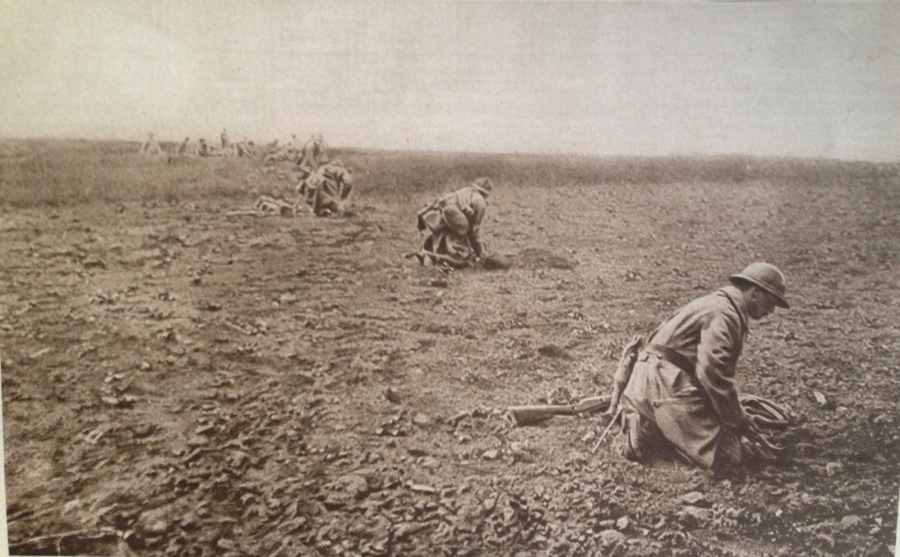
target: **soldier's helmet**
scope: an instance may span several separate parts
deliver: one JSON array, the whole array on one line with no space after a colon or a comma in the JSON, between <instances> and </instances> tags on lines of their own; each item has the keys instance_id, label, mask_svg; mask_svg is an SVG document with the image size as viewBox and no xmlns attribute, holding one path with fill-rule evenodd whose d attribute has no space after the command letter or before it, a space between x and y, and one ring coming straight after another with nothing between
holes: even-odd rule
<instances>
[{"instance_id":1,"label":"soldier's helmet","mask_svg":"<svg viewBox=\"0 0 900 557\"><path fill-rule=\"evenodd\" d=\"M756 262L749 265L740 273L731 276L730 279L732 283L748 283L759 287L774 296L778 306L787 309L789 305L785 297L786 293L786 286L784 277L781 271L773 265L763 262Z\"/></svg>"},{"instance_id":2,"label":"soldier's helmet","mask_svg":"<svg viewBox=\"0 0 900 557\"><path fill-rule=\"evenodd\" d=\"M493 185L490 178L484 177L476 179L473 185L474 188L483 194L487 194L491 192Z\"/></svg>"},{"instance_id":3,"label":"soldier's helmet","mask_svg":"<svg viewBox=\"0 0 900 557\"><path fill-rule=\"evenodd\" d=\"M322 134L316 133L317 134L313 134L312 139L316 142L323 142L324 140L324 138Z\"/></svg>"}]
</instances>

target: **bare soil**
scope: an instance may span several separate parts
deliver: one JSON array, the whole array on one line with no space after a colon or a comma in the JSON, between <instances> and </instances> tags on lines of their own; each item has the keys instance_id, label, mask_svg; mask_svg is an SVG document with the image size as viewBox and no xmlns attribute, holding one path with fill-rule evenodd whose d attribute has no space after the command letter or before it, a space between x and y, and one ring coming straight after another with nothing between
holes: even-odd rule
<instances>
[{"instance_id":1,"label":"bare soil","mask_svg":"<svg viewBox=\"0 0 900 557\"><path fill-rule=\"evenodd\" d=\"M440 271L401 257L418 246L414 212L448 184L410 190L409 196L381 196L382 177L361 173L350 216L344 218L227 216L229 211L249 208L253 196L168 202L164 199L4 209L0 215L0 335L8 531L11 553L82 555L892 555L900 487L900 377L896 358L900 344L900 182L897 170L863 179L849 174L810 180L801 164L793 177L738 180L708 177L660 183L544 183L493 176L496 185L484 230L490 249L515 257L510 271ZM786 462L754 466L731 479L717 479L679 462L633 465L619 455L619 434L590 451L608 421L599 415L555 418L539 426L515 429L505 416L505 407L608 393L619 349L635 334L647 331L681 305L724 284L729 274L756 260L770 261L785 270L792 308L755 323L740 366L740 388L787 405L803 417Z\"/></svg>"}]
</instances>

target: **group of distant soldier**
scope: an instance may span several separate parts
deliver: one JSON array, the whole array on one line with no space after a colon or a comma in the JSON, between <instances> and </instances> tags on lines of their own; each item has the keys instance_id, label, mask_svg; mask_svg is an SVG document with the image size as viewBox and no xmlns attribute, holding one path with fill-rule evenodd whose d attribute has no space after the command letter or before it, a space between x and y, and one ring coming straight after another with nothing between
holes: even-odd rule
<instances>
[{"instance_id":1,"label":"group of distant soldier","mask_svg":"<svg viewBox=\"0 0 900 557\"><path fill-rule=\"evenodd\" d=\"M292 161L299 180L296 186L297 201L293 204L295 214L298 210L310 212L317 216L338 216L346 214L345 206L353 190L354 185L352 169L339 160L329 160L328 146L321 134L315 133L300 147L296 134L284 142L274 140L259 151L253 141L233 142L224 127L221 132L219 145L214 145L200 137L198 145L193 145L189 136L178 146L175 156L224 157L263 157L264 162ZM421 211L417 217L417 228L426 235L421 248L409 256L416 256L421 264L462 268L484 260L485 249L480 237L480 227L486 212L488 196L494 186L489 178L478 178L474 183L439 199ZM255 209L268 213L285 214L285 201L274 202L262 195L254 204ZM149 156L167 155L150 132L139 153Z\"/></svg>"},{"instance_id":2,"label":"group of distant soldier","mask_svg":"<svg viewBox=\"0 0 900 557\"><path fill-rule=\"evenodd\" d=\"M321 134L314 134L302 147L298 147L297 135L293 135L289 141L282 143L276 139L262 150L258 150L254 142L246 139L238 142L233 142L224 127L221 132L219 145L214 145L201 137L197 146L192 144L190 137L186 137L174 154L168 154L160 145L153 132L148 133L148 138L141 146L139 153L146 156L167 156L171 162L174 156L225 157L244 157L257 158L261 153L265 162L290 161L294 163L294 170L299 177L296 192L298 197L295 209L306 209L318 216L344 215L345 205L353 188L352 169L347 167L339 160L329 161L328 147ZM269 208L271 203L261 197L253 207ZM275 211L264 211L284 214L282 205Z\"/></svg>"},{"instance_id":3,"label":"group of distant soldier","mask_svg":"<svg viewBox=\"0 0 900 557\"><path fill-rule=\"evenodd\" d=\"M328 148L321 134L315 134L301 148L294 134L289 141L282 142L276 139L261 149L251 140L232 141L226 129L221 130L219 145L202 138L195 144L190 137L185 137L173 154L180 156L219 157L248 157L255 158L262 155L264 162L292 161L296 163L298 170L304 172L303 178L310 175L327 160L326 154ZM148 156L164 156L169 155L160 145L153 132L149 132L147 140L140 146L139 153Z\"/></svg>"},{"instance_id":4,"label":"group of distant soldier","mask_svg":"<svg viewBox=\"0 0 900 557\"><path fill-rule=\"evenodd\" d=\"M768 442L768 430L786 425L782 419L789 411L770 401L739 395L735 382L735 372L749 328L749 322L767 317L777 307L788 308L784 276L778 268L767 263L755 262L730 278L730 284L686 305L645 337L637 337L626 349L617 372L609 405L624 434L622 453L626 458L641 462L674 457L723 474L741 465L746 458L773 458L782 448ZM419 249L407 255L425 266L431 265L444 269L473 267L508 268L510 263L501 256L489 254L480 233L494 185L490 178L480 177L471 184L437 199L417 213L416 224L424 239ZM256 211L292 216L301 208L320 217L345 215L345 205L354 187L352 170L339 160L329 160L326 143L320 134L315 134L299 149L295 137L283 144L275 141L266 148L264 161L292 161L298 177L295 203L263 196L253 205ZM220 147L211 147L201 138L199 156L240 156L254 152L252 142L232 143L223 128ZM162 151L151 133L141 152L151 155ZM178 152L189 152L187 137Z\"/></svg>"},{"instance_id":5,"label":"group of distant soldier","mask_svg":"<svg viewBox=\"0 0 900 557\"><path fill-rule=\"evenodd\" d=\"M203 157L256 157L257 153L257 149L254 142L245 138L243 140L236 142L231 141L226 129L223 129L220 135L220 145L215 145L207 142L205 138L200 138L198 145L194 146L191 141L190 137L186 137L180 145L176 154L183 155L195 155Z\"/></svg>"},{"instance_id":6,"label":"group of distant soldier","mask_svg":"<svg viewBox=\"0 0 900 557\"><path fill-rule=\"evenodd\" d=\"M326 159L325 154L328 148L321 134L313 134L311 138L301 147L296 135L292 135L288 141L281 142L277 139L267 145L264 158L265 162L292 161L311 173Z\"/></svg>"},{"instance_id":7,"label":"group of distant soldier","mask_svg":"<svg viewBox=\"0 0 900 557\"><path fill-rule=\"evenodd\" d=\"M296 135L284 146L273 145L265 159L267 162L286 160L294 162L294 170L300 179L296 187L297 207L307 209L317 216L340 216L345 214L345 205L353 189L353 178L352 169L344 165L342 161L329 159L327 146L321 134L313 134L300 150L296 148Z\"/></svg>"},{"instance_id":8,"label":"group of distant soldier","mask_svg":"<svg viewBox=\"0 0 900 557\"><path fill-rule=\"evenodd\" d=\"M257 148L253 141L246 138L236 142L231 140L226 129L223 129L220 136L220 144L218 145L209 142L203 137L196 144L187 136L178 146L174 153L167 153L160 145L153 132L148 133L148 138L141 146L139 150L140 154L153 157L162 156L171 159L172 155L179 157L191 156L210 157L257 157Z\"/></svg>"}]
</instances>

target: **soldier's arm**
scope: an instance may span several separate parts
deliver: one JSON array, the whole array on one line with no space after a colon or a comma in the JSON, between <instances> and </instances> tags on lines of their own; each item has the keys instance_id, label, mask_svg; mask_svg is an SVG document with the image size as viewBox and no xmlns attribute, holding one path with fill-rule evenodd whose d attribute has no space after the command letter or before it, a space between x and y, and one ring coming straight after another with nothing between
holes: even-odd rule
<instances>
[{"instance_id":1,"label":"soldier's arm","mask_svg":"<svg viewBox=\"0 0 900 557\"><path fill-rule=\"evenodd\" d=\"M735 372L739 355L738 348L742 343L739 319L736 315L716 314L705 323L701 331L701 340L698 346L697 354L696 375L699 382L706 392L713 407L725 427L735 430L744 428L746 417L740 404L735 383Z\"/></svg>"},{"instance_id":2,"label":"soldier's arm","mask_svg":"<svg viewBox=\"0 0 900 557\"><path fill-rule=\"evenodd\" d=\"M350 195L352 191L353 187L353 175L348 169L342 172L341 178L342 186L340 196L342 200L346 200Z\"/></svg>"},{"instance_id":3,"label":"soldier's arm","mask_svg":"<svg viewBox=\"0 0 900 557\"><path fill-rule=\"evenodd\" d=\"M471 210L471 217L467 212L467 217L469 220L469 225L468 238L471 245L476 256L480 258L484 258L484 247L481 238L480 229L487 207L484 199L479 196L472 203L468 208Z\"/></svg>"}]
</instances>

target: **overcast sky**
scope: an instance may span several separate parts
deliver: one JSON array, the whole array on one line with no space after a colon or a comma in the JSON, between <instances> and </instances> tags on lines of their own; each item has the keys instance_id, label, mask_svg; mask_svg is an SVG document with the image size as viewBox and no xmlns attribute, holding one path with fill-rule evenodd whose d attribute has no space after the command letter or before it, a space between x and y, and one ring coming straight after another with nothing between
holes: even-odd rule
<instances>
[{"instance_id":1,"label":"overcast sky","mask_svg":"<svg viewBox=\"0 0 900 557\"><path fill-rule=\"evenodd\" d=\"M233 138L249 137L258 141L322 132L331 145L381 148L590 153L603 155L738 154L900 161L900 3L725 3L369 1L183 0L0 0L0 136L141 139L152 129L161 139L215 138L224 126Z\"/></svg>"}]
</instances>

